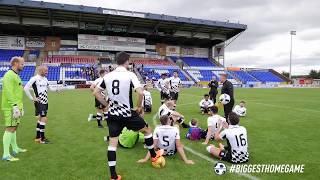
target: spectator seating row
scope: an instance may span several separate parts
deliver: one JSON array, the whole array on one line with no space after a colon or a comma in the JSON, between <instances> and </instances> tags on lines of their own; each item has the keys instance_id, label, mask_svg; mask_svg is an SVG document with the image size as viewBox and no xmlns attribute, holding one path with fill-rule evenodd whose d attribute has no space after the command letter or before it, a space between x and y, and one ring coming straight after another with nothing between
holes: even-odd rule
<instances>
[{"instance_id":1,"label":"spectator seating row","mask_svg":"<svg viewBox=\"0 0 320 180\"><path fill-rule=\"evenodd\" d=\"M66 63L81 64L85 64L96 63L97 59L97 57L91 56L49 56L45 58L44 62L47 63Z\"/></svg>"},{"instance_id":2,"label":"spectator seating row","mask_svg":"<svg viewBox=\"0 0 320 180\"><path fill-rule=\"evenodd\" d=\"M137 65L143 65L141 64L145 65L160 66L175 66L175 64L167 60L159 59L143 58L131 58L132 62L133 62Z\"/></svg>"},{"instance_id":3,"label":"spectator seating row","mask_svg":"<svg viewBox=\"0 0 320 180\"><path fill-rule=\"evenodd\" d=\"M217 66L214 63L207 58L203 58L187 57L183 57L181 58L187 65L192 66L198 67L202 67L205 66L203 67L212 66L212 67Z\"/></svg>"},{"instance_id":4,"label":"spectator seating row","mask_svg":"<svg viewBox=\"0 0 320 180\"><path fill-rule=\"evenodd\" d=\"M156 67L152 67L154 68L144 68L142 74L143 75L147 77L149 78L147 79L156 79L156 80L160 79L161 75L161 74L165 73L170 77L172 76L174 71L178 71L178 74L182 82L183 81L188 81L187 77L182 73L180 69L172 69Z\"/></svg>"},{"instance_id":5,"label":"spectator seating row","mask_svg":"<svg viewBox=\"0 0 320 180\"><path fill-rule=\"evenodd\" d=\"M33 75L34 77L36 67L34 66L25 66L22 72L20 72L19 76L20 76L22 81L28 81ZM0 78L3 78L4 74L10 69L10 66L8 65L1 65L0 68Z\"/></svg>"},{"instance_id":6,"label":"spectator seating row","mask_svg":"<svg viewBox=\"0 0 320 180\"><path fill-rule=\"evenodd\" d=\"M270 82L283 82L283 80L279 77L273 73L267 70L255 70L251 71L248 71L248 73L263 83Z\"/></svg>"},{"instance_id":7,"label":"spectator seating row","mask_svg":"<svg viewBox=\"0 0 320 180\"><path fill-rule=\"evenodd\" d=\"M0 62L8 62L10 61L12 57L16 56L20 56L22 57L24 53L24 50L14 50L0 49Z\"/></svg>"}]
</instances>

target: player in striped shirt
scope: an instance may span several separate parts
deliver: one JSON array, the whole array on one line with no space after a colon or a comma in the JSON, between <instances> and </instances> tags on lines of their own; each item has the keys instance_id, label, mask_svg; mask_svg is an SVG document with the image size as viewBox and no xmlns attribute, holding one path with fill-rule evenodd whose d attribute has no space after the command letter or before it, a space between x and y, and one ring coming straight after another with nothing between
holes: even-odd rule
<instances>
[{"instance_id":1,"label":"player in striped shirt","mask_svg":"<svg viewBox=\"0 0 320 180\"><path fill-rule=\"evenodd\" d=\"M181 82L180 78L178 76L178 71L174 71L173 76L174 77L169 78L170 90L170 94L171 100L173 100L176 105L179 95L179 94Z\"/></svg>"},{"instance_id":2,"label":"player in striped shirt","mask_svg":"<svg viewBox=\"0 0 320 180\"><path fill-rule=\"evenodd\" d=\"M167 74L163 73L162 75L161 73L161 77L158 81L157 80L156 87L160 92L161 104L163 104L166 100L170 99L169 83L169 79L167 78Z\"/></svg>"},{"instance_id":3,"label":"player in striped shirt","mask_svg":"<svg viewBox=\"0 0 320 180\"><path fill-rule=\"evenodd\" d=\"M46 77L48 73L48 67L46 66L39 66L38 69L38 73L28 81L24 88L24 90L26 94L31 101L33 101L35 108L35 116L37 117L38 121L37 120L36 135L35 142L37 142L41 144L48 144L49 142L45 135L45 127L48 121L47 117L48 105L48 96L47 92L49 87L49 90L54 91L54 89L50 88L49 83ZM31 95L30 90L32 88L34 96Z\"/></svg>"},{"instance_id":4,"label":"player in striped shirt","mask_svg":"<svg viewBox=\"0 0 320 180\"><path fill-rule=\"evenodd\" d=\"M221 127L215 134L215 140L218 141L226 140L228 145L224 147L220 142L218 147L213 146L215 145L211 145L207 147L207 151L214 156L222 160L237 164L238 163L244 163L249 161L248 143L247 136L247 131L245 127L239 125L240 118L239 117L236 113L232 112L230 112L228 118L228 124L229 122L228 128L225 129L221 131Z\"/></svg>"},{"instance_id":5,"label":"player in striped shirt","mask_svg":"<svg viewBox=\"0 0 320 180\"><path fill-rule=\"evenodd\" d=\"M109 143L107 155L111 179L121 180L121 176L116 173L116 153L119 135L124 127L134 131L141 131L144 135L145 143L151 155L151 161L154 162L162 155L154 150L152 134L152 130L147 124L142 117L143 111L142 103L143 95L143 89L136 75L132 72L128 71L129 67L129 59L130 55L124 52L121 52L116 55L116 60L118 67L113 71L105 75L101 84L97 86L94 93L97 99L108 108L108 116L107 121L109 133ZM137 92L137 106L134 110L132 93ZM108 101L101 95L101 91L105 91L108 97Z\"/></svg>"}]
</instances>

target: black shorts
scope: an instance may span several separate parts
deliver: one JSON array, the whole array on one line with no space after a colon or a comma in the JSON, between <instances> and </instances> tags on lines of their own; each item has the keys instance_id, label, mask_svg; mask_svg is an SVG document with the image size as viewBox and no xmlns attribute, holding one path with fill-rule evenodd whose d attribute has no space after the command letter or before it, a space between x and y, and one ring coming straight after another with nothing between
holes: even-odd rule
<instances>
[{"instance_id":1,"label":"black shorts","mask_svg":"<svg viewBox=\"0 0 320 180\"><path fill-rule=\"evenodd\" d=\"M200 106L200 110L205 113L208 113L209 112L209 108L201 107Z\"/></svg>"},{"instance_id":2,"label":"black shorts","mask_svg":"<svg viewBox=\"0 0 320 180\"><path fill-rule=\"evenodd\" d=\"M177 92L170 92L170 96L172 100L178 100L179 93Z\"/></svg>"},{"instance_id":3,"label":"black shorts","mask_svg":"<svg viewBox=\"0 0 320 180\"><path fill-rule=\"evenodd\" d=\"M162 100L170 99L170 98L169 94L165 93L161 91L160 94L161 101Z\"/></svg>"},{"instance_id":4,"label":"black shorts","mask_svg":"<svg viewBox=\"0 0 320 180\"><path fill-rule=\"evenodd\" d=\"M139 116L136 111L131 111L132 116L130 117L125 117L110 115L109 113L107 120L108 127L109 131L109 136L112 137L118 137L124 127L127 127L127 129L135 131L138 131L142 129L147 126L147 124L142 117Z\"/></svg>"},{"instance_id":5,"label":"black shorts","mask_svg":"<svg viewBox=\"0 0 320 180\"><path fill-rule=\"evenodd\" d=\"M101 104L99 100L95 98L95 107L99 109L103 109L107 107L102 104L102 102Z\"/></svg>"},{"instance_id":6,"label":"black shorts","mask_svg":"<svg viewBox=\"0 0 320 180\"><path fill-rule=\"evenodd\" d=\"M42 104L38 102L36 102L34 103L35 109L35 116L37 116L46 117L47 115L48 108L48 104Z\"/></svg>"},{"instance_id":7,"label":"black shorts","mask_svg":"<svg viewBox=\"0 0 320 180\"><path fill-rule=\"evenodd\" d=\"M232 158L231 151L226 150L222 150L219 154L219 158L220 156L221 160L226 161L232 163L231 159L232 161Z\"/></svg>"},{"instance_id":8,"label":"black shorts","mask_svg":"<svg viewBox=\"0 0 320 180\"><path fill-rule=\"evenodd\" d=\"M144 111L147 112L151 112L152 110L152 106L145 105L144 107Z\"/></svg>"}]
</instances>

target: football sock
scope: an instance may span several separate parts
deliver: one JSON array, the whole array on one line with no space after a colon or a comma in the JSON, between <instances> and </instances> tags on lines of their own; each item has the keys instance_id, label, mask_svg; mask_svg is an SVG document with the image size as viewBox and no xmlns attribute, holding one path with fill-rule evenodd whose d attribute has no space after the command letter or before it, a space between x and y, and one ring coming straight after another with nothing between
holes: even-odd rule
<instances>
[{"instance_id":1,"label":"football sock","mask_svg":"<svg viewBox=\"0 0 320 180\"><path fill-rule=\"evenodd\" d=\"M105 112L103 113L104 117L105 122L106 121L108 117L108 112Z\"/></svg>"},{"instance_id":2,"label":"football sock","mask_svg":"<svg viewBox=\"0 0 320 180\"><path fill-rule=\"evenodd\" d=\"M108 163L109 167L112 180L113 179L117 179L116 166L116 147L108 146L108 153L107 151Z\"/></svg>"},{"instance_id":3,"label":"football sock","mask_svg":"<svg viewBox=\"0 0 320 180\"><path fill-rule=\"evenodd\" d=\"M40 122L40 127L39 125L40 132L40 136L41 140L44 140L45 138L45 127L46 123L44 122Z\"/></svg>"},{"instance_id":4,"label":"football sock","mask_svg":"<svg viewBox=\"0 0 320 180\"><path fill-rule=\"evenodd\" d=\"M184 122L184 118L180 118L176 121L180 124L183 124Z\"/></svg>"},{"instance_id":5,"label":"football sock","mask_svg":"<svg viewBox=\"0 0 320 180\"><path fill-rule=\"evenodd\" d=\"M12 138L12 134L14 134L8 131L5 131L3 137L3 158L8 157L10 154L9 149L11 142Z\"/></svg>"},{"instance_id":6,"label":"football sock","mask_svg":"<svg viewBox=\"0 0 320 180\"><path fill-rule=\"evenodd\" d=\"M97 113L96 118L98 125L99 126L101 126L102 114L101 113Z\"/></svg>"},{"instance_id":7,"label":"football sock","mask_svg":"<svg viewBox=\"0 0 320 180\"><path fill-rule=\"evenodd\" d=\"M156 153L154 149L153 140L152 133L149 135L145 135L144 137L145 141L145 145L146 145L149 151L152 158L156 157Z\"/></svg>"},{"instance_id":8,"label":"football sock","mask_svg":"<svg viewBox=\"0 0 320 180\"><path fill-rule=\"evenodd\" d=\"M12 133L11 134L11 144L13 151L18 152L19 150L19 148L17 144L16 137L16 131Z\"/></svg>"},{"instance_id":9,"label":"football sock","mask_svg":"<svg viewBox=\"0 0 320 180\"><path fill-rule=\"evenodd\" d=\"M36 131L36 139L39 139L40 137L40 121L37 122Z\"/></svg>"}]
</instances>

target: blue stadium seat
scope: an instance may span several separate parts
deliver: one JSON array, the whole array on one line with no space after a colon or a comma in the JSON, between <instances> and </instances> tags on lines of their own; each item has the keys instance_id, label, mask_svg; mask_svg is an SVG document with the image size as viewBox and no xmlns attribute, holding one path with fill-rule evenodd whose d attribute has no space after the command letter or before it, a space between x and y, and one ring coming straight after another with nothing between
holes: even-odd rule
<instances>
[{"instance_id":1,"label":"blue stadium seat","mask_svg":"<svg viewBox=\"0 0 320 180\"><path fill-rule=\"evenodd\" d=\"M234 73L243 83L252 82L257 82L257 79L256 79L251 75L245 71L232 71L232 73Z\"/></svg>"},{"instance_id":2,"label":"blue stadium seat","mask_svg":"<svg viewBox=\"0 0 320 180\"><path fill-rule=\"evenodd\" d=\"M271 72L267 70L257 70L253 71L248 71L250 75L254 76L255 78L264 83L269 82L283 82L283 80L279 77Z\"/></svg>"},{"instance_id":3,"label":"blue stadium seat","mask_svg":"<svg viewBox=\"0 0 320 180\"><path fill-rule=\"evenodd\" d=\"M35 71L36 67L34 66L25 66L23 70L19 75L20 76L22 81L29 81L29 79L33 76L34 76ZM0 68L0 78L2 78L6 72L10 69L10 66L8 65L1 65Z\"/></svg>"},{"instance_id":4,"label":"blue stadium seat","mask_svg":"<svg viewBox=\"0 0 320 180\"><path fill-rule=\"evenodd\" d=\"M49 66L48 69L48 77L47 77L49 81L56 81L60 80L60 67L56 66Z\"/></svg>"},{"instance_id":5,"label":"blue stadium seat","mask_svg":"<svg viewBox=\"0 0 320 180\"><path fill-rule=\"evenodd\" d=\"M217 66L207 58L203 58L187 57L183 57L181 58L187 65L192 66Z\"/></svg>"},{"instance_id":6,"label":"blue stadium seat","mask_svg":"<svg viewBox=\"0 0 320 180\"><path fill-rule=\"evenodd\" d=\"M33 50L29 52L30 55L34 55L35 57L39 57L40 51L38 50Z\"/></svg>"},{"instance_id":7,"label":"blue stadium seat","mask_svg":"<svg viewBox=\"0 0 320 180\"><path fill-rule=\"evenodd\" d=\"M20 56L22 57L24 53L24 51L22 50L12 50L0 49L0 62L6 62L10 61L12 57L16 56Z\"/></svg>"},{"instance_id":8,"label":"blue stadium seat","mask_svg":"<svg viewBox=\"0 0 320 180\"><path fill-rule=\"evenodd\" d=\"M168 76L172 76L174 71L178 71L179 79L180 77L181 81L188 81L187 77L182 73L180 69L170 69L158 67L153 67L155 68L144 68L144 73L141 74L143 74L149 78L150 79L154 78L156 79L160 79L161 74L166 73L170 75Z\"/></svg>"},{"instance_id":9,"label":"blue stadium seat","mask_svg":"<svg viewBox=\"0 0 320 180\"><path fill-rule=\"evenodd\" d=\"M187 71L187 72L190 76L191 77L196 81L208 81L212 80L212 77L215 76L218 81L219 79L219 75L223 73L225 73L225 71L221 70L204 70L194 69L190 69L185 71ZM228 78L229 79L233 79L233 77L229 75Z\"/></svg>"}]
</instances>

